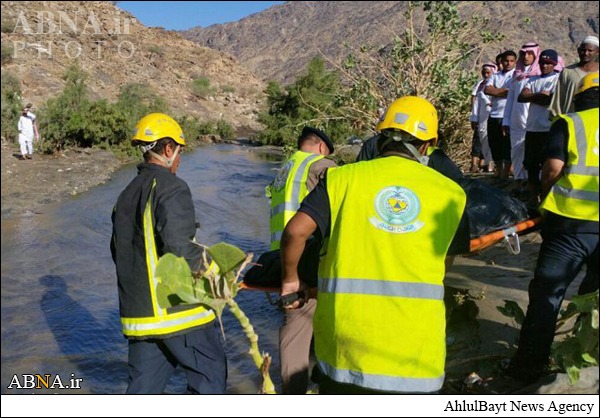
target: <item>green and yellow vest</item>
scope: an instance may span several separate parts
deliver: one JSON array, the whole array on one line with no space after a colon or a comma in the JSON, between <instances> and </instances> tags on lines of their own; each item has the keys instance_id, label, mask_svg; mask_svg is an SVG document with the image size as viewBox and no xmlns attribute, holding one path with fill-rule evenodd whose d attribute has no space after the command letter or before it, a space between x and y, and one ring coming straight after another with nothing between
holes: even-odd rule
<instances>
[{"instance_id":1,"label":"green and yellow vest","mask_svg":"<svg viewBox=\"0 0 600 418\"><path fill-rule=\"evenodd\" d=\"M393 156L348 165L328 171L327 186L331 209L331 234L319 267L318 302L314 320L315 349L319 368L333 380L375 390L399 392L434 392L440 389L444 380L445 351L444 261L465 207L466 195L460 186L432 169L405 158Z\"/></svg>"},{"instance_id":2,"label":"green and yellow vest","mask_svg":"<svg viewBox=\"0 0 600 418\"><path fill-rule=\"evenodd\" d=\"M309 193L306 184L311 165L325 157L323 155L298 151L296 151L281 169L270 188L271 198L270 230L271 234L271 250L279 249L282 232L288 222L296 213L302 201Z\"/></svg>"},{"instance_id":3,"label":"green and yellow vest","mask_svg":"<svg viewBox=\"0 0 600 418\"><path fill-rule=\"evenodd\" d=\"M599 222L599 109L595 108L579 112L559 116L554 120L563 119L567 122L569 135L568 146L568 160L565 165L563 174L552 187L549 193L542 203L540 208L568 218Z\"/></svg>"}]
</instances>

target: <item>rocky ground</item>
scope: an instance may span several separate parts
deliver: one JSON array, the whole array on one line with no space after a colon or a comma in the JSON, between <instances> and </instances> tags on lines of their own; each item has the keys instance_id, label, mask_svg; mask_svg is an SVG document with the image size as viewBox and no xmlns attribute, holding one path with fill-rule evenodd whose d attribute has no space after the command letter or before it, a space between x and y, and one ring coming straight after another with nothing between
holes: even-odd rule
<instances>
[{"instance_id":1,"label":"rocky ground","mask_svg":"<svg viewBox=\"0 0 600 418\"><path fill-rule=\"evenodd\" d=\"M1 150L1 215L2 219L38 211L45 204L56 202L70 195L76 195L104 182L109 179L114 170L122 164L111 152L97 149L69 149L63 152L61 156L34 154L33 160L20 160L20 153L17 144L3 142Z\"/></svg>"}]
</instances>

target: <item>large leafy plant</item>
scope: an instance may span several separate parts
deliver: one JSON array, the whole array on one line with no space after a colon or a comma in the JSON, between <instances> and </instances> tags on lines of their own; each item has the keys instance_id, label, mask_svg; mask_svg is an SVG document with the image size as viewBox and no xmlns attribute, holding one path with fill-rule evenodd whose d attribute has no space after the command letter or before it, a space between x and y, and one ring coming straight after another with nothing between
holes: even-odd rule
<instances>
[{"instance_id":1,"label":"large leafy plant","mask_svg":"<svg viewBox=\"0 0 600 418\"><path fill-rule=\"evenodd\" d=\"M239 321L250 343L249 353L263 377L262 393L275 393L274 386L269 374L269 368L271 361L269 354L260 352L258 345L258 337L249 320L234 299L239 289L238 281L242 270L252 259L253 253L246 254L237 247L224 243L219 243L206 249L203 253L202 267L197 271L193 273L185 259L169 253L162 256L159 261L155 271L155 275L158 281L157 288L157 296L160 306L164 309L183 304L202 304L212 309L217 316L223 330L221 318L224 308L229 305L231 312Z\"/></svg>"},{"instance_id":2,"label":"large leafy plant","mask_svg":"<svg viewBox=\"0 0 600 418\"><path fill-rule=\"evenodd\" d=\"M567 374L571 383L575 384L579 379L581 369L585 367L597 366L599 362L599 335L598 331L599 321L599 291L573 297L565 309L561 310L556 327L556 335L562 337L553 343L551 353L552 365ZM520 326L524 322L525 314L516 302L505 300L505 307L496 307L501 313L511 318Z\"/></svg>"},{"instance_id":3,"label":"large leafy plant","mask_svg":"<svg viewBox=\"0 0 600 418\"><path fill-rule=\"evenodd\" d=\"M555 364L562 370L566 372L572 384L579 380L580 370L585 367L597 366L599 361L599 335L598 331L599 321L599 291L573 297L566 309L562 310L558 324L558 334L567 334L566 338L555 342L552 347L552 357ZM563 329L571 324L573 318L576 318L571 328Z\"/></svg>"}]
</instances>

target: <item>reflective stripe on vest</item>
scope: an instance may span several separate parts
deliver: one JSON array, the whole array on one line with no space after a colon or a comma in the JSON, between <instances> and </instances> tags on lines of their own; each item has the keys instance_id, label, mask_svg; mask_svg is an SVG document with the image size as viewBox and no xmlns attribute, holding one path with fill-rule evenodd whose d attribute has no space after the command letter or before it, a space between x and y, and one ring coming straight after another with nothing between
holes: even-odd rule
<instances>
[{"instance_id":1,"label":"reflective stripe on vest","mask_svg":"<svg viewBox=\"0 0 600 418\"><path fill-rule=\"evenodd\" d=\"M126 336L135 337L170 334L190 328L211 322L215 318L213 312L202 307L201 307L157 318L121 318L123 332Z\"/></svg>"},{"instance_id":2,"label":"reflective stripe on vest","mask_svg":"<svg viewBox=\"0 0 600 418\"><path fill-rule=\"evenodd\" d=\"M319 293L335 293L356 294L375 295L391 297L401 297L443 300L444 292L443 286L434 284L403 282L384 280L362 279L350 278L338 279L319 279L318 288Z\"/></svg>"},{"instance_id":3,"label":"reflective stripe on vest","mask_svg":"<svg viewBox=\"0 0 600 418\"><path fill-rule=\"evenodd\" d=\"M443 385L445 374L434 378L415 378L379 375L364 373L356 373L352 371L336 369L321 361L317 361L321 370L332 379L338 382L342 382L381 391L396 392L402 391L407 392L416 392L429 393L438 391ZM405 390L399 390L399 388L405 388Z\"/></svg>"},{"instance_id":4,"label":"reflective stripe on vest","mask_svg":"<svg viewBox=\"0 0 600 418\"><path fill-rule=\"evenodd\" d=\"M152 198L154 190L156 186L156 179L154 179L149 197L145 207L143 219L144 235L146 254L146 261L148 277L154 316L164 316L164 310L159 307L156 295L156 287L158 282L154 274L155 269L158 262L158 258L154 238L154 232L152 212Z\"/></svg>"},{"instance_id":5,"label":"reflective stripe on vest","mask_svg":"<svg viewBox=\"0 0 600 418\"><path fill-rule=\"evenodd\" d=\"M311 165L325 157L322 155L297 151L282 168L283 171L287 166L289 170L285 179L285 184L275 185L271 187L271 210L270 214L271 242L271 250L278 249L280 244L282 233L285 226L298 210L302 201L308 193L306 183ZM275 181L282 182L283 178Z\"/></svg>"},{"instance_id":6,"label":"reflective stripe on vest","mask_svg":"<svg viewBox=\"0 0 600 418\"><path fill-rule=\"evenodd\" d=\"M445 350L445 311L443 297L444 260L463 213L466 199L464 191L454 182L430 168L405 158L394 156L342 166L328 172L327 189L331 211L331 232L319 268L319 298L314 319L315 351L321 370L333 380L371 389L395 392L435 392L441 388L444 378Z\"/></svg>"},{"instance_id":7,"label":"reflective stripe on vest","mask_svg":"<svg viewBox=\"0 0 600 418\"><path fill-rule=\"evenodd\" d=\"M154 274L155 269L158 262L158 258L154 236L154 224L152 214L152 200L153 192L156 186L156 178L152 185L152 189L145 207L143 218L144 238L146 253L146 263L148 275L149 286L153 309L153 317L127 318L121 318L122 329L125 336L130 337L139 337L172 334L190 328L208 323L215 319L214 312L201 306L171 314L168 314L166 309L160 308L156 293L156 288L158 281Z\"/></svg>"},{"instance_id":8,"label":"reflective stripe on vest","mask_svg":"<svg viewBox=\"0 0 600 418\"><path fill-rule=\"evenodd\" d=\"M565 163L563 174L552 187L548 195L541 204L540 208L568 218L592 221L599 221L598 189L599 181L599 157L598 130L599 124L598 119L599 113L597 108L561 116L556 119L563 119L567 122L569 136L568 143L568 159Z\"/></svg>"}]
</instances>

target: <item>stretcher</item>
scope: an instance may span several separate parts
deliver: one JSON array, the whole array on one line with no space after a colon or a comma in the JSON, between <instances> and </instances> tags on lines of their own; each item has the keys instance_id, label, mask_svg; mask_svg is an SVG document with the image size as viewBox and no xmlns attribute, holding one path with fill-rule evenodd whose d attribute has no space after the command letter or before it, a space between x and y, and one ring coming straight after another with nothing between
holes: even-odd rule
<instances>
[{"instance_id":1,"label":"stretcher","mask_svg":"<svg viewBox=\"0 0 600 418\"><path fill-rule=\"evenodd\" d=\"M506 242L509 252L516 255L520 253L520 245L519 236L528 234L537 230L542 219L539 217L525 220L510 227L492 232L483 236L471 239L470 242L469 254L475 253L483 250L503 240ZM240 289L262 291L266 293L270 303L274 305L278 304L277 300L271 298L270 293L279 293L280 287L272 287L256 286L248 284L242 281L239 285Z\"/></svg>"},{"instance_id":2,"label":"stretcher","mask_svg":"<svg viewBox=\"0 0 600 418\"><path fill-rule=\"evenodd\" d=\"M524 235L535 231L541 222L541 217L529 219L507 228L493 232L477 238L471 239L470 244L470 253L478 252L495 244L503 240L506 242L509 251L513 254L520 254L520 246L519 235Z\"/></svg>"}]
</instances>

